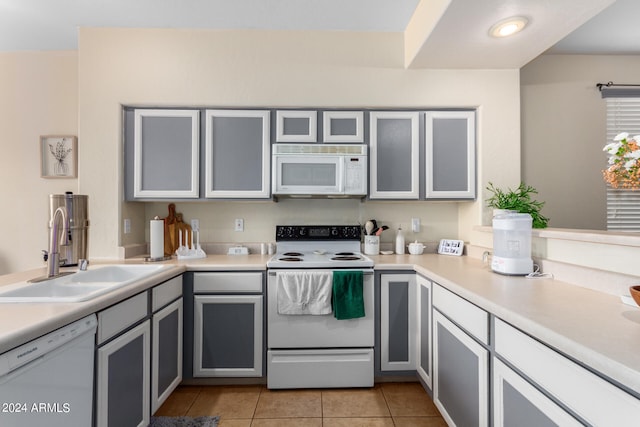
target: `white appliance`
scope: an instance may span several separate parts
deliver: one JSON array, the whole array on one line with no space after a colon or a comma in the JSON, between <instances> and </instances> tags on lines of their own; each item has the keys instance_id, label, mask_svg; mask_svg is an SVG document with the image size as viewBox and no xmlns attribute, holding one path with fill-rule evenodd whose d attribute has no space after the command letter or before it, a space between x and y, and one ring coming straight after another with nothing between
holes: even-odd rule
<instances>
[{"instance_id":1,"label":"white appliance","mask_svg":"<svg viewBox=\"0 0 640 427\"><path fill-rule=\"evenodd\" d=\"M95 339L97 320L95 315L91 315L0 355L0 425L4 427L53 427L92 426L94 359Z\"/></svg>"},{"instance_id":2,"label":"white appliance","mask_svg":"<svg viewBox=\"0 0 640 427\"><path fill-rule=\"evenodd\" d=\"M278 244L278 253L268 261L267 302L267 327L268 341L267 364L267 385L269 389L301 388L370 387L374 384L374 293L373 261L359 252L361 226L277 226L276 237ZM363 295L365 315L357 319L339 320L331 314L287 315L278 313L278 275L295 272L332 272L336 270L363 271Z\"/></svg>"},{"instance_id":3,"label":"white appliance","mask_svg":"<svg viewBox=\"0 0 640 427\"><path fill-rule=\"evenodd\" d=\"M275 196L306 197L318 196L333 197L344 197L367 196L367 146L363 144L272 144L272 191Z\"/></svg>"},{"instance_id":4,"label":"white appliance","mask_svg":"<svg viewBox=\"0 0 640 427\"><path fill-rule=\"evenodd\" d=\"M530 214L522 213L509 213L498 215L493 218L493 252L491 267L494 272L507 275L526 275L532 273L533 269L533 261L531 257L532 223L532 218Z\"/></svg>"}]
</instances>

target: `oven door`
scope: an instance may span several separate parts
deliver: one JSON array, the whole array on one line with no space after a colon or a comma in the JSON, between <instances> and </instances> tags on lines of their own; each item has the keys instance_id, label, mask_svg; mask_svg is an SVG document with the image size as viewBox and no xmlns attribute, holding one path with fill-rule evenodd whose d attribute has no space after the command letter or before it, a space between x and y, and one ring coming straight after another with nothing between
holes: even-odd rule
<instances>
[{"instance_id":1,"label":"oven door","mask_svg":"<svg viewBox=\"0 0 640 427\"><path fill-rule=\"evenodd\" d=\"M355 319L343 320L336 319L333 314L323 315L284 315L278 314L277 305L277 278L278 270L270 270L268 278L267 292L268 306L267 311L268 347L272 349L337 348L374 347L374 285L373 270L366 269L364 273L363 282L363 293L365 308L365 317ZM296 270L285 270L289 272Z\"/></svg>"},{"instance_id":2,"label":"oven door","mask_svg":"<svg viewBox=\"0 0 640 427\"><path fill-rule=\"evenodd\" d=\"M273 194L278 195L339 195L344 194L344 156L308 156L274 155L273 160Z\"/></svg>"}]
</instances>

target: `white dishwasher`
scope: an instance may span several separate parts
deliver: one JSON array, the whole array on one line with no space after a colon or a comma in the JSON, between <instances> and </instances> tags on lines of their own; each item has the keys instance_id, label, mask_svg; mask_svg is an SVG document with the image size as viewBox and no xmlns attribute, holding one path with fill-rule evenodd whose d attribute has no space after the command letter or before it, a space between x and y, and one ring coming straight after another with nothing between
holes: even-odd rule
<instances>
[{"instance_id":1,"label":"white dishwasher","mask_svg":"<svg viewBox=\"0 0 640 427\"><path fill-rule=\"evenodd\" d=\"M97 320L95 315L90 315L0 355L0 427L49 427L90 426L92 421L92 410L95 337Z\"/></svg>"}]
</instances>

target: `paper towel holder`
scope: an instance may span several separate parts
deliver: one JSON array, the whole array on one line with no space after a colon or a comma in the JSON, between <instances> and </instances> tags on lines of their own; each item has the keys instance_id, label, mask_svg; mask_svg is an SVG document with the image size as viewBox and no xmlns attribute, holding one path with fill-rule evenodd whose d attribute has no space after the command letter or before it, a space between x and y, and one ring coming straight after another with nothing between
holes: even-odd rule
<instances>
[{"instance_id":1,"label":"paper towel holder","mask_svg":"<svg viewBox=\"0 0 640 427\"><path fill-rule=\"evenodd\" d=\"M146 262L156 262L169 260L171 259L171 255L164 255L164 254L161 256L149 256L144 258L145 263ZM162 220L157 216L155 216L153 220L156 221ZM162 237L162 241L161 242L164 247L164 237ZM153 254L154 250L152 248L151 250L151 254ZM164 225L163 228L164 230ZM151 241L150 244L151 246Z\"/></svg>"}]
</instances>

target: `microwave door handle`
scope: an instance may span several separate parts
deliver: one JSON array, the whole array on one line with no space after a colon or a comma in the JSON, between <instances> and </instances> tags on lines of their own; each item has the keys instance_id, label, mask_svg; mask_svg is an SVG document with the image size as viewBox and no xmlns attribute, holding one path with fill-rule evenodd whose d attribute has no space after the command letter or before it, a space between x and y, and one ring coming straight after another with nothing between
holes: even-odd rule
<instances>
[{"instance_id":1,"label":"microwave door handle","mask_svg":"<svg viewBox=\"0 0 640 427\"><path fill-rule=\"evenodd\" d=\"M345 193L345 174L347 158L344 156L340 156L338 164L337 177L336 177L338 185L337 191L340 195Z\"/></svg>"}]
</instances>

